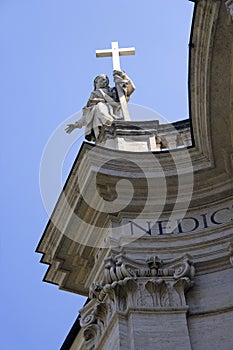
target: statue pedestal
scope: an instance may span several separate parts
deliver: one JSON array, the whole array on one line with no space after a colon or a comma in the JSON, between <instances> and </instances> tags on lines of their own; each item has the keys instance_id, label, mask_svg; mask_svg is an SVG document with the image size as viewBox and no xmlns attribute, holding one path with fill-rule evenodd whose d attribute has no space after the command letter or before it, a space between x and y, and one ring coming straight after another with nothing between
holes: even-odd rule
<instances>
[{"instance_id":1,"label":"statue pedestal","mask_svg":"<svg viewBox=\"0 0 233 350\"><path fill-rule=\"evenodd\" d=\"M158 152L162 150L170 150L178 148L188 147L192 146L192 142L190 130L190 124L189 120L180 121L168 124L160 124L158 120L144 121L130 121L120 120L115 122L110 126L105 126L101 127L98 139L95 144L103 147L116 150L134 152Z\"/></svg>"},{"instance_id":2,"label":"statue pedestal","mask_svg":"<svg viewBox=\"0 0 233 350\"><path fill-rule=\"evenodd\" d=\"M160 146L157 142L157 137L158 131L159 121L155 120L151 121L127 121L119 120L121 121L116 121L110 126L105 126L101 128L99 138L97 144L103 147L107 147L107 148L125 151L140 152L156 151L160 151Z\"/></svg>"}]
</instances>

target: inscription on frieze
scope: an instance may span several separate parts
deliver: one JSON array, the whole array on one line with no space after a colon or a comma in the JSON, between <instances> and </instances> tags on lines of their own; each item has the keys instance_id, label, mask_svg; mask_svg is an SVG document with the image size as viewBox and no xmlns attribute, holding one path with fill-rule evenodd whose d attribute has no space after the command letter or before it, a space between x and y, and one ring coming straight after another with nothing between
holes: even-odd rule
<instances>
[{"instance_id":1,"label":"inscription on frieze","mask_svg":"<svg viewBox=\"0 0 233 350\"><path fill-rule=\"evenodd\" d=\"M152 217L152 219L137 221L139 220L125 220L125 223L129 223L130 230L130 235L135 235L142 234L150 236L155 236L180 234L195 233L213 229L217 227L222 226L229 224L233 221L233 205L228 205L223 207L201 212L192 215L188 215L183 218L169 219L160 219L154 222Z\"/></svg>"}]
</instances>

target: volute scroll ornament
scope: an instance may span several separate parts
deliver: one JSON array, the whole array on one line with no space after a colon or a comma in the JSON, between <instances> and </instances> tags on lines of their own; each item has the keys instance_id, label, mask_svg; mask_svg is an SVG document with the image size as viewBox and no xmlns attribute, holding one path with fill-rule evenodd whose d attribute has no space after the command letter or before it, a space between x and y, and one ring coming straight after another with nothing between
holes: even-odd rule
<instances>
[{"instance_id":1,"label":"volute scroll ornament","mask_svg":"<svg viewBox=\"0 0 233 350\"><path fill-rule=\"evenodd\" d=\"M85 341L88 349L94 349L99 342L106 329L110 323L114 314L127 315L130 310L153 310L153 312L170 312L179 311L186 312L187 308L185 294L193 285L195 271L191 257L192 256L186 255L178 259L167 261L163 261L157 256L153 256L143 260L133 260L122 254L112 254L104 261L104 276L102 282L95 282L90 286L89 294L90 302L80 311L81 317L80 325L83 329Z\"/></svg>"},{"instance_id":2,"label":"volute scroll ornament","mask_svg":"<svg viewBox=\"0 0 233 350\"><path fill-rule=\"evenodd\" d=\"M116 300L117 291L121 291L122 296L122 290L134 286L135 294L137 290L137 284L143 284L146 290L151 292L155 288L157 292L161 285L168 287L164 287L163 290L167 288L169 293L171 294L171 289L175 286L183 286L185 292L192 286L195 273L195 269L190 256L186 255L176 260L165 262L155 255L143 261L135 261L122 254L109 256L105 261L104 274L104 280L100 283L96 282L91 285L89 295L91 299L95 298L102 303L107 297L112 300ZM132 294L132 291L127 291L126 294ZM182 281L179 285L178 281ZM153 284L153 289L151 286Z\"/></svg>"}]
</instances>

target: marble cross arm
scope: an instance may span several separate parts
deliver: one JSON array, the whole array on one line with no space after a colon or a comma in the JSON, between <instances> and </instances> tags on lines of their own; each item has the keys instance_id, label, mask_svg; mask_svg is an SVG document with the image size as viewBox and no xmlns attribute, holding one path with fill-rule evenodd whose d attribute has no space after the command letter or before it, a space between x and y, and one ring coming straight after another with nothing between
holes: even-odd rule
<instances>
[{"instance_id":1,"label":"marble cross arm","mask_svg":"<svg viewBox=\"0 0 233 350\"><path fill-rule=\"evenodd\" d=\"M133 47L129 48L123 48L119 49L119 54L120 56L133 55L135 54L135 48ZM112 49L108 49L104 50L96 50L96 57L111 57L112 55Z\"/></svg>"}]
</instances>

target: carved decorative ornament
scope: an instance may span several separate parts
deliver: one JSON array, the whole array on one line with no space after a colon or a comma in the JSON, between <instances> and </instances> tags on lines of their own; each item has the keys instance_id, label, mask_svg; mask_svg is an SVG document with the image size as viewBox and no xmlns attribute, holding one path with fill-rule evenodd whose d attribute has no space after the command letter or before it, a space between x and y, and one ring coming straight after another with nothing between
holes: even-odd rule
<instances>
[{"instance_id":1,"label":"carved decorative ornament","mask_svg":"<svg viewBox=\"0 0 233 350\"><path fill-rule=\"evenodd\" d=\"M109 256L105 261L104 274L104 280L100 283L96 282L91 285L89 296L91 300L80 312L81 316L81 325L88 350L93 349L100 340L111 320L113 314L117 313L122 315L126 315L130 309L161 311L166 312L183 310L187 310L185 294L193 284L193 279L195 274L195 270L190 255L183 256L179 259L165 262L155 255L145 261L134 261L121 254Z\"/></svg>"}]
</instances>

